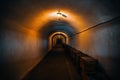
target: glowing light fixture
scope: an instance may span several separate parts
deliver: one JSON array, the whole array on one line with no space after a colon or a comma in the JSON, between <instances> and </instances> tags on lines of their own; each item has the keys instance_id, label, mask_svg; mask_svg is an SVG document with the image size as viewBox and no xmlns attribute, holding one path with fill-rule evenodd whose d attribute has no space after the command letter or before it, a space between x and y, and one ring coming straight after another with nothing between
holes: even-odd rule
<instances>
[{"instance_id":1,"label":"glowing light fixture","mask_svg":"<svg viewBox=\"0 0 120 80\"><path fill-rule=\"evenodd\" d=\"M64 14L59 11L61 10L58 10L57 14L62 16L66 18L67 16Z\"/></svg>"}]
</instances>

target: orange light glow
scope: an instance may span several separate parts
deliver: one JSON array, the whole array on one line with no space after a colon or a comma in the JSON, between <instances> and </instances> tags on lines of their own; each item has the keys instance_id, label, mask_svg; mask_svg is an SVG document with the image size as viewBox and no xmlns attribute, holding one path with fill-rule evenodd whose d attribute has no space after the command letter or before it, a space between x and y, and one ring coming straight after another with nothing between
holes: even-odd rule
<instances>
[{"instance_id":1,"label":"orange light glow","mask_svg":"<svg viewBox=\"0 0 120 80\"><path fill-rule=\"evenodd\" d=\"M62 16L60 16L61 14L62 13L62 15L64 14L64 15L69 16L68 14L64 12L58 13L58 12L52 12L52 13L48 14L48 16L50 16L50 17L61 17L62 18ZM63 17L64 17L64 16Z\"/></svg>"},{"instance_id":2,"label":"orange light glow","mask_svg":"<svg viewBox=\"0 0 120 80\"><path fill-rule=\"evenodd\" d=\"M64 21L68 23L75 28L75 30L79 32L80 31L82 26L85 26L85 22L83 18L81 16L74 13L68 10L64 10L64 8L61 12L61 13L66 15L68 17L64 17L62 16L57 14L58 12L59 11L52 9L54 10L47 10L41 11L37 13L36 14L32 19L30 19L28 23L29 23L28 26L33 29L37 31L38 30L39 30L45 25L51 21L55 21L59 19L58 18L60 18L60 20Z\"/></svg>"}]
</instances>

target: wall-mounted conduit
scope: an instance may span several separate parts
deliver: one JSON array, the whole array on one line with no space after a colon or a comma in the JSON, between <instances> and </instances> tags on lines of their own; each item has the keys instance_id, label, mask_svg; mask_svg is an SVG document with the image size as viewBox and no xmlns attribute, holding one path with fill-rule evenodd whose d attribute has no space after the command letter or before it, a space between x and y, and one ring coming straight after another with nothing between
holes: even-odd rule
<instances>
[{"instance_id":1,"label":"wall-mounted conduit","mask_svg":"<svg viewBox=\"0 0 120 80\"><path fill-rule=\"evenodd\" d=\"M73 34L73 36L68 37L71 38L79 34L87 31L97 27L104 24L114 21L120 18L120 16L113 18L109 20L98 24L88 28L84 29L77 33Z\"/></svg>"}]
</instances>

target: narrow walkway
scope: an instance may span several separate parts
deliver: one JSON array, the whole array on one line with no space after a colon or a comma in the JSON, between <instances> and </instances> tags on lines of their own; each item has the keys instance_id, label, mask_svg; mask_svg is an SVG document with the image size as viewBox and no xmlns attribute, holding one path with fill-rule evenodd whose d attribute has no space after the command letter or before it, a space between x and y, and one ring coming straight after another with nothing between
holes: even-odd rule
<instances>
[{"instance_id":1,"label":"narrow walkway","mask_svg":"<svg viewBox=\"0 0 120 80\"><path fill-rule=\"evenodd\" d=\"M25 80L81 80L80 76L76 71L73 64L72 64L70 60L66 55L64 49L60 47L56 47L58 48L55 48L47 54L47 55L43 60L43 61L36 66L36 68L31 71L24 79Z\"/></svg>"}]
</instances>

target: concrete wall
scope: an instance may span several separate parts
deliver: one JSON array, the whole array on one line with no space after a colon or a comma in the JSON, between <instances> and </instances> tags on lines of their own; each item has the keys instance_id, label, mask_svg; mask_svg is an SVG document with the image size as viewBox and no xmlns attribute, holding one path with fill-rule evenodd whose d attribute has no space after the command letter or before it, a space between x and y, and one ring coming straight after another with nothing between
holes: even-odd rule
<instances>
[{"instance_id":1,"label":"concrete wall","mask_svg":"<svg viewBox=\"0 0 120 80\"><path fill-rule=\"evenodd\" d=\"M1 6L0 13L0 21L1 19L0 26L0 64L1 70L4 74L8 74L9 78L5 80L15 80L19 79L37 64L41 59L43 55L44 55L42 50L46 50L48 44L46 36L48 32L49 33L58 30L67 32L67 30L71 32L75 32L71 30L73 28L58 28L60 29L47 28L45 33L41 35L38 35L38 32L31 31L22 29L20 28L27 28L31 29L36 30L41 29L47 21L51 20L51 17L46 16L51 12L58 11L56 10L60 9L63 11L68 11L68 15L70 13L72 14L66 18L66 21L77 26L74 26L78 31L86 26L90 26L110 19L115 16L119 15L120 11L119 6L119 0L100 0L102 1L96 0L76 0L78 1L72 0L56 0L52 1L48 0L44 1L40 0L35 0L37 1L31 0L1 0L0 3L0 8ZM70 40L70 44L80 50L89 55L90 55L99 60L100 64L102 65L109 75L109 76L115 80L119 79L115 79L117 75L116 74L118 71L119 51L120 47L119 45L120 39L119 35L120 27L119 29L120 21L118 21L120 20L105 24L77 35L73 40ZM1 23L8 26L3 30L1 30L1 27L4 28L4 26L1 26ZM43 36L46 38L41 38L39 37ZM73 19L72 19L68 17L73 17ZM7 78L7 75L4 76ZM53 19L56 20L57 18Z\"/></svg>"},{"instance_id":2,"label":"concrete wall","mask_svg":"<svg viewBox=\"0 0 120 80\"><path fill-rule=\"evenodd\" d=\"M21 30L20 28L15 30L11 29L10 29L4 28L6 29L1 29L0 32L0 72L2 73L1 77L5 79L3 80L21 80L21 78L22 78L34 67L35 67L36 64L38 64L38 62L42 59L43 55L40 44L40 40L39 37L41 36L37 34L39 33L29 30Z\"/></svg>"},{"instance_id":3,"label":"concrete wall","mask_svg":"<svg viewBox=\"0 0 120 80\"><path fill-rule=\"evenodd\" d=\"M99 60L100 65L104 68L109 77L113 80L118 80L120 79L119 75L120 71L120 61L119 63L120 59L120 19L115 19L117 20L100 25L92 29L86 31L79 34L75 37L77 41L79 44L75 46L73 46L85 53Z\"/></svg>"}]
</instances>

